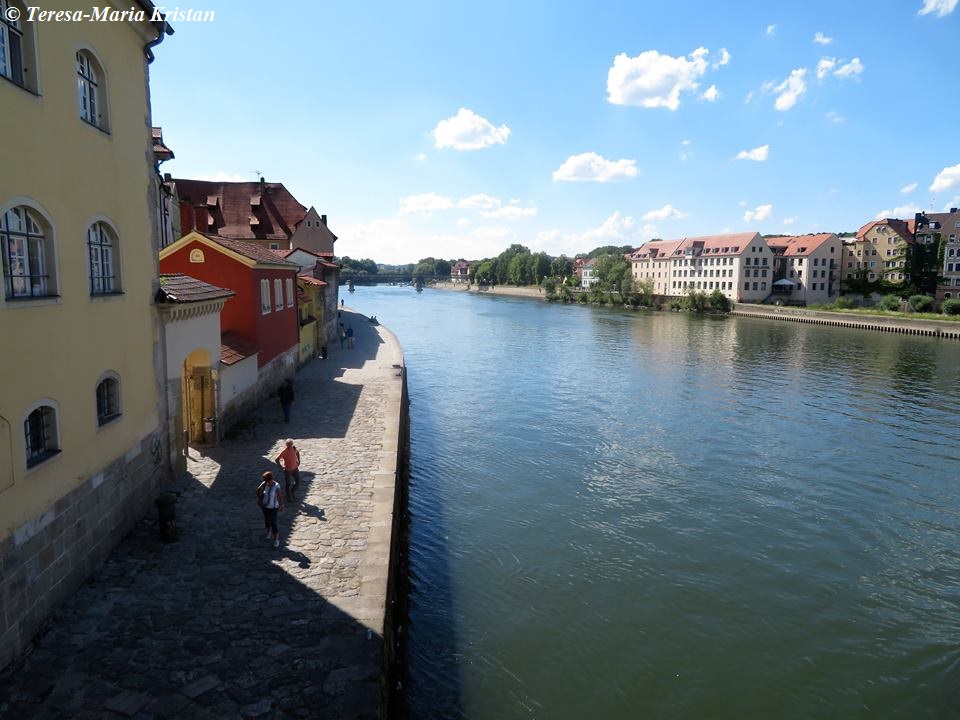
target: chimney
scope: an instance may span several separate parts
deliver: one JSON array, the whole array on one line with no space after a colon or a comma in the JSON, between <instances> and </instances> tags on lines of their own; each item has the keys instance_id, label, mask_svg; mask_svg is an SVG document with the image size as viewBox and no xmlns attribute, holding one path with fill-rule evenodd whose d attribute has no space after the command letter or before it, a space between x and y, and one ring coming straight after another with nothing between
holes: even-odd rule
<instances>
[{"instance_id":1,"label":"chimney","mask_svg":"<svg viewBox=\"0 0 960 720\"><path fill-rule=\"evenodd\" d=\"M204 233L208 232L208 226L209 224L207 210L206 206L199 204L195 206L194 229Z\"/></svg>"},{"instance_id":2,"label":"chimney","mask_svg":"<svg viewBox=\"0 0 960 720\"><path fill-rule=\"evenodd\" d=\"M184 235L188 233L192 230L196 230L195 218L193 214L192 209L189 203L185 201L179 203L180 213L180 234Z\"/></svg>"},{"instance_id":3,"label":"chimney","mask_svg":"<svg viewBox=\"0 0 960 720\"><path fill-rule=\"evenodd\" d=\"M172 180L172 174L170 173L164 173L163 178L164 182L171 182Z\"/></svg>"},{"instance_id":4,"label":"chimney","mask_svg":"<svg viewBox=\"0 0 960 720\"><path fill-rule=\"evenodd\" d=\"M327 225L327 216L328 215L324 214L322 215L321 216L321 221L326 228Z\"/></svg>"},{"instance_id":5,"label":"chimney","mask_svg":"<svg viewBox=\"0 0 960 720\"><path fill-rule=\"evenodd\" d=\"M957 213L960 208L952 207L950 209L950 213L952 214Z\"/></svg>"},{"instance_id":6,"label":"chimney","mask_svg":"<svg viewBox=\"0 0 960 720\"><path fill-rule=\"evenodd\" d=\"M261 195L265 197L266 191L266 184L265 177L261 175L260 178L260 187Z\"/></svg>"}]
</instances>

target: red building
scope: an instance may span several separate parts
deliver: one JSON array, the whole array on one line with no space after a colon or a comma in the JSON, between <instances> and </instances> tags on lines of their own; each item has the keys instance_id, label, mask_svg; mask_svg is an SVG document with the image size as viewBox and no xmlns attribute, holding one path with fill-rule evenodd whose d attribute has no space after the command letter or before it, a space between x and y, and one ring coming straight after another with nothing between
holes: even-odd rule
<instances>
[{"instance_id":1,"label":"red building","mask_svg":"<svg viewBox=\"0 0 960 720\"><path fill-rule=\"evenodd\" d=\"M231 333L247 341L257 348L260 379L270 391L272 381L291 375L296 365L299 339L299 328L296 285L298 266L284 260L266 248L247 242L221 237L210 237L197 232L190 232L160 251L160 273L182 273L214 285L232 290L236 295L229 299L221 312L221 334Z\"/></svg>"}]
</instances>

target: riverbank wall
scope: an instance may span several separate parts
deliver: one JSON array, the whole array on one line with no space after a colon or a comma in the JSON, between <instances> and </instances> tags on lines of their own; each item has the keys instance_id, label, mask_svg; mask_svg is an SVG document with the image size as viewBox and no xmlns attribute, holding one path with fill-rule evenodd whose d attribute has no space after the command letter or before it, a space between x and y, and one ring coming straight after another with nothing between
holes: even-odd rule
<instances>
[{"instance_id":1,"label":"riverbank wall","mask_svg":"<svg viewBox=\"0 0 960 720\"><path fill-rule=\"evenodd\" d=\"M475 284L468 285L461 283L444 282L431 284L429 288L451 291L467 292L479 295L492 295L518 297L530 298L546 300L541 288L533 287L499 286L492 287L486 286L481 288Z\"/></svg>"},{"instance_id":2,"label":"riverbank wall","mask_svg":"<svg viewBox=\"0 0 960 720\"><path fill-rule=\"evenodd\" d=\"M857 315L845 313L815 310L799 307L756 305L737 303L732 311L731 315L835 326L839 327L945 338L960 340L960 322L944 321L896 317Z\"/></svg>"}]
</instances>

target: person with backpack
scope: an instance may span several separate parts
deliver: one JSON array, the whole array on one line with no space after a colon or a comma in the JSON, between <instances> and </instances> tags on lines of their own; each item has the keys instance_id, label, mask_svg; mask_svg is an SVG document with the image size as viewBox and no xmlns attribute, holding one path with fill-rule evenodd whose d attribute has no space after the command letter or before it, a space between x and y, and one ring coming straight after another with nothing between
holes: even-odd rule
<instances>
[{"instance_id":1,"label":"person with backpack","mask_svg":"<svg viewBox=\"0 0 960 720\"><path fill-rule=\"evenodd\" d=\"M258 506L261 508L264 518L267 539L273 538L275 548L279 547L279 535L277 521L278 512L282 512L285 507L284 495L272 472L267 471L262 474L262 481L256 492Z\"/></svg>"}]
</instances>

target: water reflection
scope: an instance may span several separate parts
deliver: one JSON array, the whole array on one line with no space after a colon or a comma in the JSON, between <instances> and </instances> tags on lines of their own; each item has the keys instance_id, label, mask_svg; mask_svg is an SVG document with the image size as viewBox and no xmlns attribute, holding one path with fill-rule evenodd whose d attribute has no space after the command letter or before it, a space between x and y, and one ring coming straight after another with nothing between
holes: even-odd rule
<instances>
[{"instance_id":1,"label":"water reflection","mask_svg":"<svg viewBox=\"0 0 960 720\"><path fill-rule=\"evenodd\" d=\"M956 444L960 343L749 318L696 318L674 313L631 313L435 291L359 288L352 302L396 331L406 351L413 405L410 658L412 716L488 718L673 717L696 718L939 717L955 698L960 568L954 537L960 518L960 459Z\"/></svg>"}]
</instances>

